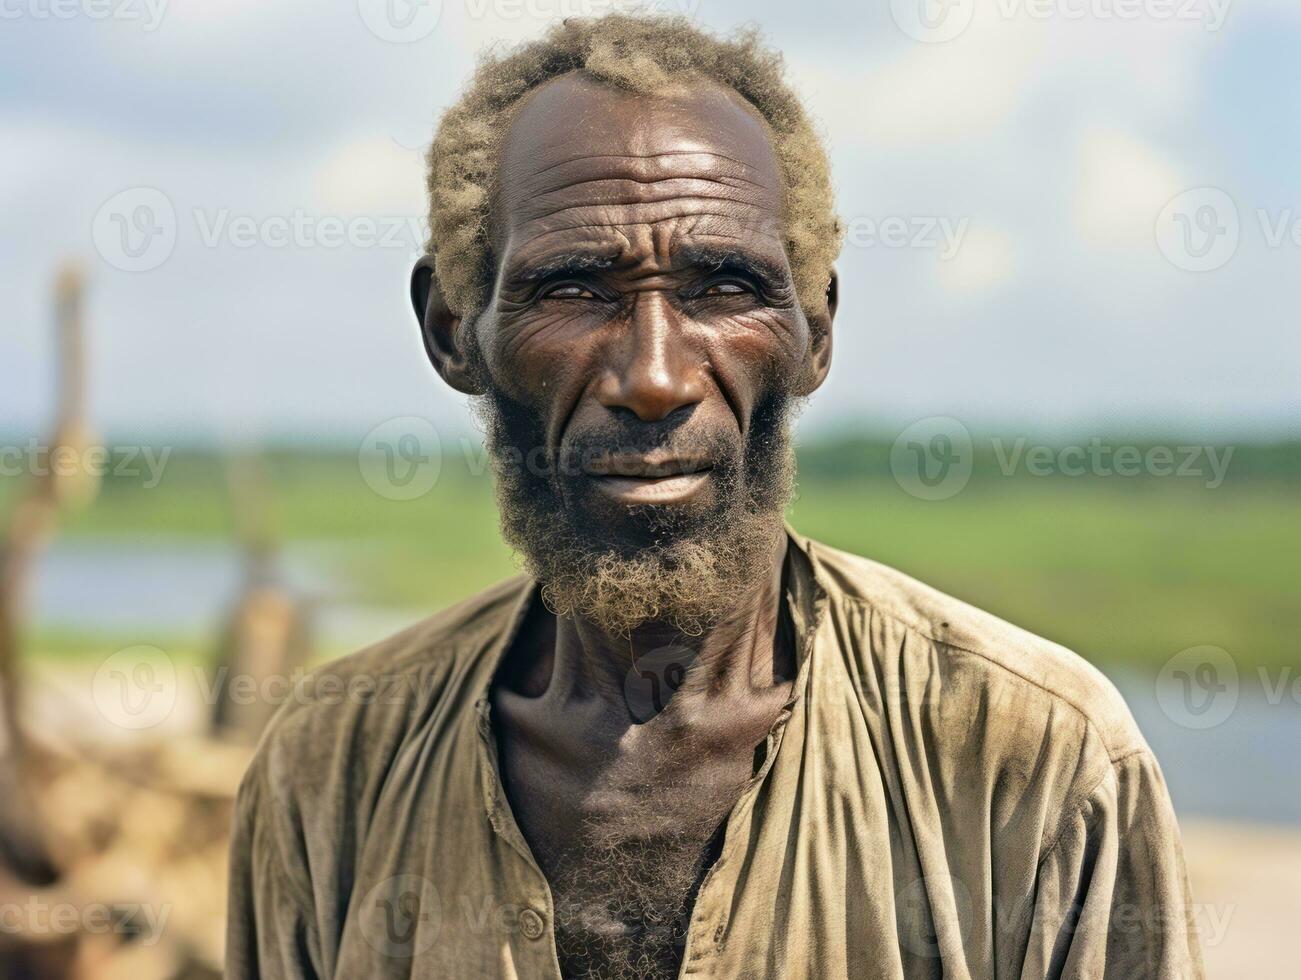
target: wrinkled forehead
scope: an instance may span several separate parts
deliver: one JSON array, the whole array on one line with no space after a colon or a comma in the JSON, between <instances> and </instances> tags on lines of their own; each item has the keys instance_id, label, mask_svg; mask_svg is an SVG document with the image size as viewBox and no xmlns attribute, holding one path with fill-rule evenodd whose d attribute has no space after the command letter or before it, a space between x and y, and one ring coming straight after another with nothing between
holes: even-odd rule
<instances>
[{"instance_id":1,"label":"wrinkled forehead","mask_svg":"<svg viewBox=\"0 0 1301 980\"><path fill-rule=\"evenodd\" d=\"M520 247L558 249L583 243L592 248L601 237L654 239L659 248L694 238L743 239L759 247L780 246L781 179L770 130L758 112L733 91L711 82L670 98L628 93L572 73L550 81L530 94L515 116L503 147L493 229L498 256Z\"/></svg>"}]
</instances>

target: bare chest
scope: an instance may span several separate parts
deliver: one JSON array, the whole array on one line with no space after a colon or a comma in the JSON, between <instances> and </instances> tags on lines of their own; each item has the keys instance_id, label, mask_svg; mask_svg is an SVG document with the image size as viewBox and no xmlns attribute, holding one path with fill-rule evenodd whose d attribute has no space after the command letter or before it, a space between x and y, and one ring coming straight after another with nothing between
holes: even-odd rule
<instances>
[{"instance_id":1,"label":"bare chest","mask_svg":"<svg viewBox=\"0 0 1301 980\"><path fill-rule=\"evenodd\" d=\"M517 822L550 885L556 910L557 950L565 977L654 978L677 976L695 896L721 845L725 820L753 773L753 748L685 760L677 750L643 751L594 759L586 766L565 766L524 741L502 738L503 777Z\"/></svg>"}]
</instances>

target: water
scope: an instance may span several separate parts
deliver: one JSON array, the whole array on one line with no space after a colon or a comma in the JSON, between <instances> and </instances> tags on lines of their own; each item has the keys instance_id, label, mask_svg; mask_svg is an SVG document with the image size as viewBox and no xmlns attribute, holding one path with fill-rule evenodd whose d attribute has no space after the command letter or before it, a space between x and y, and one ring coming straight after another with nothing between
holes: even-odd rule
<instances>
[{"instance_id":1,"label":"water","mask_svg":"<svg viewBox=\"0 0 1301 980\"><path fill-rule=\"evenodd\" d=\"M1179 714L1162 708L1169 700L1158 700L1156 681L1135 671L1118 671L1111 674L1161 765L1176 809L1181 813L1232 819L1245 819L1301 825L1301 704L1292 699L1289 687L1275 704L1278 674L1271 673L1274 682L1265 685L1256 673L1243 673L1238 700L1225 719L1213 727L1198 730L1181 723Z\"/></svg>"},{"instance_id":2,"label":"water","mask_svg":"<svg viewBox=\"0 0 1301 980\"><path fill-rule=\"evenodd\" d=\"M111 541L85 542L59 542L45 555L36 570L30 614L38 625L121 631L142 628L189 632L210 626L236 596L244 576L240 553L233 547L207 542L140 544ZM287 586L306 595L328 595L339 591L339 582L322 562L306 560L304 554L291 552L280 565Z\"/></svg>"},{"instance_id":3,"label":"water","mask_svg":"<svg viewBox=\"0 0 1301 980\"><path fill-rule=\"evenodd\" d=\"M234 546L213 542L160 542L143 544L118 541L62 542L51 548L36 569L28 612L36 628L61 628L89 634L103 632L119 637L139 633L210 636L244 584L243 558ZM330 650L359 646L387 635L427 614L419 610L393 610L356 601L340 569L346 561L349 546L300 543L285 548L277 564L279 579L292 593L311 603L316 631Z\"/></svg>"}]
</instances>

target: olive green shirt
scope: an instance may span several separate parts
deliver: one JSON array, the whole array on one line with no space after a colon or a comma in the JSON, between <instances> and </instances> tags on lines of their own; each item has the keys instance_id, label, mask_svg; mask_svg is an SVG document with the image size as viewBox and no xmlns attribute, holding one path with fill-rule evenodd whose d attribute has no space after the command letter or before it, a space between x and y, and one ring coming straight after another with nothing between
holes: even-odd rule
<instances>
[{"instance_id":1,"label":"olive green shirt","mask_svg":"<svg viewBox=\"0 0 1301 980\"><path fill-rule=\"evenodd\" d=\"M1202 973L1176 822L1160 770L1117 692L1096 670L1075 655L872 562L790 534L785 602L798 636L799 667L792 698L770 732L758 768L727 820L720 854L704 879L693 907L681 974L685 978L1199 978ZM227 970L230 978L559 978L550 890L512 816L498 772L487 696L497 663L538 593L534 582L511 580L305 678L269 728L240 789L232 851Z\"/></svg>"}]
</instances>

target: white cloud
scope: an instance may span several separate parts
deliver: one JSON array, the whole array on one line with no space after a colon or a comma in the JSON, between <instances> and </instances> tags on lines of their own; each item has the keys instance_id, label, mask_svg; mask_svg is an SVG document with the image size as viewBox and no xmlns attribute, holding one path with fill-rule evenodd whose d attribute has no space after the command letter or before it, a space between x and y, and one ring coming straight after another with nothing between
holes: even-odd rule
<instances>
[{"instance_id":1,"label":"white cloud","mask_svg":"<svg viewBox=\"0 0 1301 980\"><path fill-rule=\"evenodd\" d=\"M1151 245L1154 223L1163 206L1183 188L1178 167L1159 151L1135 135L1110 129L1093 128L1086 131L1081 138L1078 154L1078 175L1074 191L1073 216L1077 231L1087 240L1100 245L1126 247Z\"/></svg>"},{"instance_id":2,"label":"white cloud","mask_svg":"<svg viewBox=\"0 0 1301 980\"><path fill-rule=\"evenodd\" d=\"M0 156L0 205L8 205L25 199L48 178L50 166L62 155L70 155L77 145L69 131L55 124L27 119L0 119L0 144L7 148Z\"/></svg>"},{"instance_id":3,"label":"white cloud","mask_svg":"<svg viewBox=\"0 0 1301 980\"><path fill-rule=\"evenodd\" d=\"M1002 286L1011 281L1017 272L1016 249L1012 235L1005 230L987 225L974 225L969 227L956 254L951 259L937 259L936 281L949 292L963 294L983 292Z\"/></svg>"},{"instance_id":4,"label":"white cloud","mask_svg":"<svg viewBox=\"0 0 1301 980\"><path fill-rule=\"evenodd\" d=\"M1003 123L1025 99L1039 59L1042 31L998 25L994 30L973 30L945 45L907 45L895 58L870 66L831 62L797 64L795 74L820 119L838 123L833 135L837 143L855 142L878 149L961 142Z\"/></svg>"},{"instance_id":5,"label":"white cloud","mask_svg":"<svg viewBox=\"0 0 1301 980\"><path fill-rule=\"evenodd\" d=\"M385 215L420 215L425 209L423 166L419 152L404 147L392 138L362 137L344 144L325 162L316 175L314 186L320 209L327 213Z\"/></svg>"}]
</instances>

